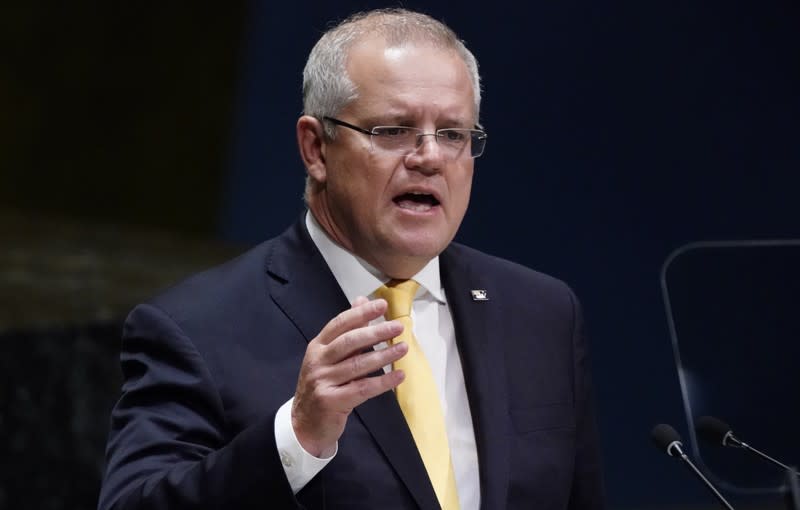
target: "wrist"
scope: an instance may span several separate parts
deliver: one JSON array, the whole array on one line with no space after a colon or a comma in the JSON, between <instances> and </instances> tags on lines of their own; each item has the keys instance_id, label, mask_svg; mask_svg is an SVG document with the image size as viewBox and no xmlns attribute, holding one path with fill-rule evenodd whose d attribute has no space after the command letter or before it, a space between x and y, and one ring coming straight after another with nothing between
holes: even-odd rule
<instances>
[{"instance_id":1,"label":"wrist","mask_svg":"<svg viewBox=\"0 0 800 510\"><path fill-rule=\"evenodd\" d=\"M336 442L321 441L315 438L314 435L306 432L302 425L302 420L298 420L292 412L291 423L292 429L299 444L305 452L317 458L330 458L336 451Z\"/></svg>"}]
</instances>

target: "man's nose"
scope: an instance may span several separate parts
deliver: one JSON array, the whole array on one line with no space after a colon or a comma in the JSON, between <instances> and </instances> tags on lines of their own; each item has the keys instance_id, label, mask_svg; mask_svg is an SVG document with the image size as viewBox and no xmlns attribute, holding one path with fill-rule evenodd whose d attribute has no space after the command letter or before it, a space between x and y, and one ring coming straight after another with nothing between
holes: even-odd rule
<instances>
[{"instance_id":1,"label":"man's nose","mask_svg":"<svg viewBox=\"0 0 800 510\"><path fill-rule=\"evenodd\" d=\"M426 140L425 137L431 137L431 142L438 145L438 138L436 132L430 133L421 133L417 135L415 147L418 149L423 145L424 145Z\"/></svg>"},{"instance_id":2,"label":"man's nose","mask_svg":"<svg viewBox=\"0 0 800 510\"><path fill-rule=\"evenodd\" d=\"M438 142L436 133L423 133L418 136L415 148L406 156L406 164L408 167L429 172L435 172L440 171L444 164L445 158L442 147Z\"/></svg>"}]
</instances>

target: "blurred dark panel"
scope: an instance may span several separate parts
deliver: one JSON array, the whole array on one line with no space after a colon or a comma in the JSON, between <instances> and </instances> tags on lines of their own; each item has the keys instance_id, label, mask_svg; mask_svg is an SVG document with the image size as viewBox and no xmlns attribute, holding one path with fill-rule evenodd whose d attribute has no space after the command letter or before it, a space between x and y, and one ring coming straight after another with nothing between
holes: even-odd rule
<instances>
[{"instance_id":1,"label":"blurred dark panel","mask_svg":"<svg viewBox=\"0 0 800 510\"><path fill-rule=\"evenodd\" d=\"M690 432L689 437L694 453L700 456L701 465L724 489L740 494L776 494L785 482L785 472L746 452L698 441L691 426L700 416L713 415L729 423L737 437L787 464L800 462L800 444L795 433L800 422L798 365L800 358L800 241L764 242L699 243L690 245L676 252L665 267L663 285L673 332L673 340Z\"/></svg>"},{"instance_id":2,"label":"blurred dark panel","mask_svg":"<svg viewBox=\"0 0 800 510\"><path fill-rule=\"evenodd\" d=\"M121 323L132 306L181 278L234 256L241 249L212 241L218 213L219 194L230 137L230 121L246 7L245 2L172 4L78 2L17 2L0 13L0 45L4 53L0 69L0 438L0 509L78 510L96 507L110 410L119 391L120 373L118 359Z\"/></svg>"},{"instance_id":3,"label":"blurred dark panel","mask_svg":"<svg viewBox=\"0 0 800 510\"><path fill-rule=\"evenodd\" d=\"M121 325L117 323L96 323L82 326L30 332L0 333L0 434L3 438L0 445L0 508L15 509L32 508L44 510L88 509L96 506L103 463L103 450L109 422L109 414L121 382L118 366L118 341Z\"/></svg>"},{"instance_id":4,"label":"blurred dark panel","mask_svg":"<svg viewBox=\"0 0 800 510\"><path fill-rule=\"evenodd\" d=\"M0 78L0 207L42 211L197 232L213 232L219 200L218 193L227 145L245 4L243 0L218 4L207 2L184 3L18 2L0 17L0 32L5 53Z\"/></svg>"},{"instance_id":5,"label":"blurred dark panel","mask_svg":"<svg viewBox=\"0 0 800 510\"><path fill-rule=\"evenodd\" d=\"M28 508L62 510L93 508L97 502L110 411L122 383L118 360L122 322L131 307L185 276L232 257L242 249L167 231L25 214L0 213L0 299L0 490L0 509Z\"/></svg>"},{"instance_id":6,"label":"blurred dark panel","mask_svg":"<svg viewBox=\"0 0 800 510\"><path fill-rule=\"evenodd\" d=\"M0 333L12 331L43 331L99 323L120 322L135 305L190 274L233 257L244 248L162 230L139 228L108 223L71 220L40 215L4 213L0 210L0 238L7 242L0 244Z\"/></svg>"}]
</instances>

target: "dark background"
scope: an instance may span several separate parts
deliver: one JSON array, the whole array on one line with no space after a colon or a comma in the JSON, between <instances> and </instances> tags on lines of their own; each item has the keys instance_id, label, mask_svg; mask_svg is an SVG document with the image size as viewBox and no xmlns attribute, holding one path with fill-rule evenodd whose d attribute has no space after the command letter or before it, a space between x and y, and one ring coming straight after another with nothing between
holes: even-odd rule
<instances>
[{"instance_id":1,"label":"dark background","mask_svg":"<svg viewBox=\"0 0 800 510\"><path fill-rule=\"evenodd\" d=\"M303 169L295 148L294 123L301 110L301 73L308 51L330 21L359 9L397 4L365 1L271 3L255 0L247 2L123 5L79 2L63 5L28 3L2 9L0 39L7 52L0 73L0 344L5 369L0 376L0 508L86 508L94 504L108 411L118 390L115 330L131 305L173 281L282 231L302 210ZM573 285L585 307L592 349L611 508L704 507L714 503L691 475L648 444L653 424L666 421L689 436L660 284L660 271L669 254L686 243L705 240L797 238L800 231L798 120L800 116L800 5L791 0L606 2L569 0L558 2L404 2L449 23L477 55L484 83L482 121L490 135L486 153L477 163L473 198L458 240L560 277ZM723 279L709 299L738 290ZM797 293L765 296L782 303L797 303ZM757 373L745 377L766 392ZM702 300L691 309L703 318ZM797 399L774 412L797 408Z\"/></svg>"}]
</instances>

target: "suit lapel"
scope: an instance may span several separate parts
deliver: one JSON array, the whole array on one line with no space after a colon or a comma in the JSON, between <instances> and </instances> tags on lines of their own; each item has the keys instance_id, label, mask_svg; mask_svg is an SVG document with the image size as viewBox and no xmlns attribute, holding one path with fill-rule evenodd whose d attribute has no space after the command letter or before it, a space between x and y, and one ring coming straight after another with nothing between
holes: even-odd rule
<instances>
[{"instance_id":1,"label":"suit lapel","mask_svg":"<svg viewBox=\"0 0 800 510\"><path fill-rule=\"evenodd\" d=\"M508 481L508 408L504 356L501 343L492 340L501 336L500 329L503 323L500 311L501 297L493 292L492 283L484 275L475 273L469 266L470 255L464 252L462 247L453 244L439 257L443 284L452 313L458 348L462 363L478 453L481 489L481 507L489 509L505 507ZM488 301L473 300L471 290L483 290L487 292Z\"/></svg>"},{"instance_id":2,"label":"suit lapel","mask_svg":"<svg viewBox=\"0 0 800 510\"><path fill-rule=\"evenodd\" d=\"M273 251L268 257L266 269L274 281L270 288L272 299L303 334L307 342L313 339L329 320L350 306L345 296L323 258L311 239L302 219L279 238ZM412 437L393 392L387 392L364 403L355 409L354 416L362 422L409 491L422 509L435 509L440 507Z\"/></svg>"},{"instance_id":3,"label":"suit lapel","mask_svg":"<svg viewBox=\"0 0 800 510\"><path fill-rule=\"evenodd\" d=\"M274 301L301 332L307 341L313 339L332 318L350 306L319 251L313 243L302 220L297 222L279 238L273 250L268 255L265 268L274 281L267 287Z\"/></svg>"},{"instance_id":4,"label":"suit lapel","mask_svg":"<svg viewBox=\"0 0 800 510\"><path fill-rule=\"evenodd\" d=\"M418 504L421 509L440 509L438 501L413 438L393 392L387 392L366 402L355 409L355 413L364 424Z\"/></svg>"}]
</instances>

